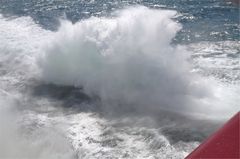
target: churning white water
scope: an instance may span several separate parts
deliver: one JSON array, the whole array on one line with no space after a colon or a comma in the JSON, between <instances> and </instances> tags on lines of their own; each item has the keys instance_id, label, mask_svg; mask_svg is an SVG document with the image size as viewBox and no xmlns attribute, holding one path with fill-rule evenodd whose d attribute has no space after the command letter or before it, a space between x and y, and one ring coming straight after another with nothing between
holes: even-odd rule
<instances>
[{"instance_id":1,"label":"churning white water","mask_svg":"<svg viewBox=\"0 0 240 159\"><path fill-rule=\"evenodd\" d=\"M165 109L185 113L197 113L195 112L214 114L223 109L220 113L228 112L229 106L225 107L219 103L216 107L212 100L218 101L214 95L216 87L214 81L207 80L192 72L193 67L188 61L190 54L183 46L174 46L170 43L180 29L181 25L172 20L177 13L175 11L157 10L151 10L145 7L139 7L135 8L131 8L115 13L113 17L109 18L104 17L100 18L93 17L89 19L73 24L67 21L62 21L62 25L51 43L46 46L44 57L39 61L43 70L43 77L47 82L64 85L70 85L83 88L86 93L91 96L99 96L105 106L111 105L108 110L115 106L119 106L119 101L122 107L127 107L131 106L140 111L161 111L161 109Z\"/></svg>"},{"instance_id":2,"label":"churning white water","mask_svg":"<svg viewBox=\"0 0 240 159\"><path fill-rule=\"evenodd\" d=\"M24 158L53 159L61 158L65 159L78 158L182 158L198 144L198 137L202 135L197 132L185 132L193 123L189 122L189 115L194 121L202 117L209 118L209 120L226 118L237 110L239 87L225 84L215 78L210 77L196 70L196 66L205 61L197 57L192 57L192 51L199 49L198 45L188 46L177 46L171 43L173 39L181 28L180 24L174 21L177 12L165 10L155 10L140 6L125 9L113 13L108 17L92 17L74 24L62 19L58 32L53 32L45 30L39 26L29 17L12 18L0 17L0 143L0 158ZM79 103L85 97L93 102L86 101ZM78 95L81 91L85 94ZM171 137L173 132L175 137Z\"/></svg>"}]
</instances>

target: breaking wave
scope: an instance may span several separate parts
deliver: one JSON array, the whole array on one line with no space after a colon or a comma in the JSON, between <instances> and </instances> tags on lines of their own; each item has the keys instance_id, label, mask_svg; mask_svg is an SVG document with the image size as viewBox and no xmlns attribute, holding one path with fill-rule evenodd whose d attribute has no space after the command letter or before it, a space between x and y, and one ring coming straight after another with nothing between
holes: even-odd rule
<instances>
[{"instance_id":1,"label":"breaking wave","mask_svg":"<svg viewBox=\"0 0 240 159\"><path fill-rule=\"evenodd\" d=\"M60 27L53 40L46 46L44 56L40 59L40 63L44 80L50 83L82 87L87 94L91 96L99 96L106 108L113 107L123 109L130 107L142 112L150 111L157 111L162 109L171 110L184 113L207 109L202 102L213 95L210 86L206 85L205 81L196 74L191 72L192 68L188 61L189 59L189 54L184 47L171 45L171 42L177 32L181 29L181 25L173 20L177 13L174 11L149 9L145 7L134 7L113 13L111 17L107 18L103 17L100 18L94 17L73 24L68 21L62 21Z\"/></svg>"},{"instance_id":2,"label":"breaking wave","mask_svg":"<svg viewBox=\"0 0 240 159\"><path fill-rule=\"evenodd\" d=\"M115 12L109 17L93 17L73 24L66 20L62 20L58 31L54 32L43 29L29 17L8 18L0 16L0 109L0 158L82 158L100 158L128 156L128 158L147 158L152 157L173 158L184 158L204 137L200 132L201 122L196 122L170 114L165 115L166 110L187 114L204 114L208 116L220 118L232 115L238 108L240 90L238 85L230 86L219 80L225 74L213 67L219 60L212 55L219 46L210 47L204 43L190 46L197 54L187 50L184 46L173 45L171 42L181 28L181 25L174 21L176 15L175 11L149 9L145 7L134 7ZM139 112L150 114L150 116L129 116L121 118L108 118L97 111L87 112L82 111L73 113L61 112L61 108L71 100L82 96L76 93L79 88L74 88L73 96L66 99L60 99L62 95L71 92L72 86L84 88L84 92L93 98L99 97L103 109L107 112L122 113L118 110L126 111L133 110ZM237 75L239 62L235 60L226 61L226 66ZM43 95L37 95L33 93L37 85ZM200 128L196 130L191 126L200 123ZM202 126L207 129L212 125L206 124L208 120ZM151 116L155 113L160 117L156 120ZM217 79L210 79L214 71ZM233 79L237 80L239 76L229 76ZM240 54L233 52L231 56L237 56ZM45 85L44 81L56 85ZM203 70L205 74L194 69ZM204 48L214 48L210 51ZM190 131L184 134L185 129ZM211 73L206 73L205 69ZM61 85L71 86L65 87Z\"/></svg>"}]
</instances>

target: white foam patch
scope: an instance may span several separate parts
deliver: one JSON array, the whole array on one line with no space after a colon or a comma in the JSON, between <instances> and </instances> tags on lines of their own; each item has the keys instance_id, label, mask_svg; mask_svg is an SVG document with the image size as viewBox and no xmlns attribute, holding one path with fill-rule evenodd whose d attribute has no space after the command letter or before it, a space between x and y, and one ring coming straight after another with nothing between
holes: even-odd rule
<instances>
[{"instance_id":1,"label":"white foam patch","mask_svg":"<svg viewBox=\"0 0 240 159\"><path fill-rule=\"evenodd\" d=\"M9 84L23 83L25 79L32 77L36 77L39 73L38 72L38 68L36 65L36 58L41 51L40 50L43 42L47 40L51 37L51 32L43 29L39 26L29 17L6 18L0 15L0 43L1 41L0 50L0 71L1 81Z\"/></svg>"},{"instance_id":2,"label":"white foam patch","mask_svg":"<svg viewBox=\"0 0 240 159\"><path fill-rule=\"evenodd\" d=\"M18 114L14 117L8 117L8 121L5 122L5 127L1 122L0 131L1 129L0 138L0 158L10 158L15 159L19 158L30 159L34 158L39 159L44 159L48 158L57 159L68 159L75 158L75 153L71 145L67 139L60 131L52 126L51 120L47 119L42 119L40 115L29 113L32 115L24 114Z\"/></svg>"},{"instance_id":3,"label":"white foam patch","mask_svg":"<svg viewBox=\"0 0 240 159\"><path fill-rule=\"evenodd\" d=\"M208 108L212 111L219 111L220 116L211 117L217 118L221 118L230 117L234 114L240 110L239 104L240 100L240 96L238 95L240 92L240 70L239 49L240 45L239 41L221 41L217 42L204 42L189 44L188 48L192 53L192 58L194 66L194 71L208 79L210 81L209 85L214 89L214 97L204 101L210 104L214 106Z\"/></svg>"},{"instance_id":4,"label":"white foam patch","mask_svg":"<svg viewBox=\"0 0 240 159\"><path fill-rule=\"evenodd\" d=\"M69 126L68 129L64 128L70 140L77 151L78 157L83 159L92 158L154 158L158 157L167 158L175 158L173 159L183 158L199 144L197 143L177 143L180 145L171 145L167 139L159 132L159 129L142 127L142 126L134 124L126 125L126 120L132 121L132 118L127 119L122 123L118 120L110 122L102 118L95 114L89 113L82 113L80 114L75 114L69 115L65 118L62 119L63 122L67 122ZM142 120L138 118L137 121ZM182 147L178 146L182 145Z\"/></svg>"},{"instance_id":5,"label":"white foam patch","mask_svg":"<svg viewBox=\"0 0 240 159\"><path fill-rule=\"evenodd\" d=\"M34 106L34 103L26 103L26 95L19 91L25 86L30 78L35 78L36 80L39 76L38 67L36 62L36 58L40 53L42 43L51 37L51 32L44 30L36 24L33 21L30 17L6 18L0 15L0 158L8 158L15 159L19 158L30 159L34 158L39 159L44 159L48 158L57 159L67 159L74 158L74 152L70 144L58 130L54 130L50 127L39 127L44 121L41 122L41 117L35 114L35 118L33 118L33 114L26 113L22 110L27 106Z\"/></svg>"},{"instance_id":6,"label":"white foam patch","mask_svg":"<svg viewBox=\"0 0 240 159\"><path fill-rule=\"evenodd\" d=\"M226 83L239 85L240 81L240 49L239 51L240 46L240 42L238 41L222 41L218 42L204 42L196 43L189 45L189 49L193 52L192 56L193 58L194 64L199 72L208 77L213 77L217 79L219 81Z\"/></svg>"},{"instance_id":7,"label":"white foam patch","mask_svg":"<svg viewBox=\"0 0 240 159\"><path fill-rule=\"evenodd\" d=\"M34 158L39 159L44 159L48 158L57 159L70 159L75 157L75 154L69 142L59 130L54 128L51 124L51 120L50 120L45 116L31 112L28 113L17 110L16 108L19 99L15 97L13 98L10 96L1 94L0 92L0 150L0 158L8 158L15 159L19 158L30 159Z\"/></svg>"}]
</instances>

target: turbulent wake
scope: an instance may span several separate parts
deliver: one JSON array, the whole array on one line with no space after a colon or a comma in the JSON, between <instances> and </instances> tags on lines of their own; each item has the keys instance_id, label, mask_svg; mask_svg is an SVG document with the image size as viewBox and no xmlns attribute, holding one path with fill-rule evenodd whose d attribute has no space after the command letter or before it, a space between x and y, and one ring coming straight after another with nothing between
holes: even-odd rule
<instances>
[{"instance_id":1,"label":"turbulent wake","mask_svg":"<svg viewBox=\"0 0 240 159\"><path fill-rule=\"evenodd\" d=\"M205 70L198 67L201 62L208 64L201 56L208 56L204 51L205 44L185 46L173 44L173 40L182 27L175 19L178 13L172 10L159 10L138 6L115 11L106 17L93 17L73 23L62 19L59 28L56 32L45 30L33 21L31 17L8 18L0 16L0 129L0 157L9 158L67 159L76 158L183 158L216 126L215 119L220 120L225 119L231 115L239 109L238 104L240 100L237 95L240 91L239 87L224 84L198 70ZM196 126L196 130L190 130L190 126ZM238 66L237 60L231 62ZM193 54L196 49L199 54ZM199 45L203 47L199 52ZM222 75L218 71L217 76Z\"/></svg>"}]
</instances>

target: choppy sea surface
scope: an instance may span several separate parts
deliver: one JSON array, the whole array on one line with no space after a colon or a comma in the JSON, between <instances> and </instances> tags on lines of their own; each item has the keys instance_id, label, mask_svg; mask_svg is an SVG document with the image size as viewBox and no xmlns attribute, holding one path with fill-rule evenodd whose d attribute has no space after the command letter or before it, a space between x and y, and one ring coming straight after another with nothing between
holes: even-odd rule
<instances>
[{"instance_id":1,"label":"choppy sea surface","mask_svg":"<svg viewBox=\"0 0 240 159\"><path fill-rule=\"evenodd\" d=\"M227 0L126 0L122 1L118 0L107 1L103 0L0 0L0 158L10 159L98 159L112 158L141 159L182 159L228 119L240 110L240 41L239 6Z\"/></svg>"}]
</instances>

